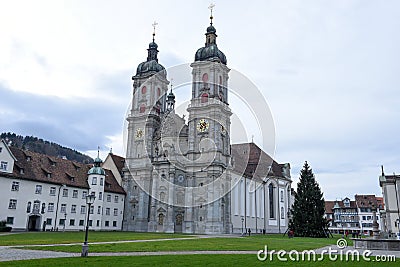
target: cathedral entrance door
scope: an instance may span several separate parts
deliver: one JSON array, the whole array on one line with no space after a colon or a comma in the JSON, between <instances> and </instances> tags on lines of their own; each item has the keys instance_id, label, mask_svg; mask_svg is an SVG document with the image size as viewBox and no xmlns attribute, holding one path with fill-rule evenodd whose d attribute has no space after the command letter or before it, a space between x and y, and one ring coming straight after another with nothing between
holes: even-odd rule
<instances>
[{"instance_id":1,"label":"cathedral entrance door","mask_svg":"<svg viewBox=\"0 0 400 267\"><path fill-rule=\"evenodd\" d=\"M175 218L175 231L173 232L178 233L182 233L182 229L183 215L180 213L178 213Z\"/></svg>"}]
</instances>

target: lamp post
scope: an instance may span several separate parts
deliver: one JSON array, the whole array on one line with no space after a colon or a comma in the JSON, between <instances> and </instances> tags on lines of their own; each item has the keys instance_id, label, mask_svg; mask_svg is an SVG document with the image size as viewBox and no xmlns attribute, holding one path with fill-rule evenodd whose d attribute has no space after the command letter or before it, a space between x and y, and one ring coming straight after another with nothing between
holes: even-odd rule
<instances>
[{"instance_id":1,"label":"lamp post","mask_svg":"<svg viewBox=\"0 0 400 267\"><path fill-rule=\"evenodd\" d=\"M87 216L86 227L85 236L85 240L82 246L82 251L81 256L83 257L87 257L88 255L89 246L88 245L88 236L89 222L90 210L91 206L94 202L96 197L92 194L90 194L86 196L86 202L88 206Z\"/></svg>"}]
</instances>

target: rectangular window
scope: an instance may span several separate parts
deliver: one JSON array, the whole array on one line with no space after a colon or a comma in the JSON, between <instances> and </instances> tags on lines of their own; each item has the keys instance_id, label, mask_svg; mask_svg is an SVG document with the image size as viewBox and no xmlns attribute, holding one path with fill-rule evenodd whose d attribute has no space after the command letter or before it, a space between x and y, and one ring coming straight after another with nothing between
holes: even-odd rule
<instances>
[{"instance_id":1,"label":"rectangular window","mask_svg":"<svg viewBox=\"0 0 400 267\"><path fill-rule=\"evenodd\" d=\"M87 191L83 191L82 194L82 199L85 199L87 195Z\"/></svg>"},{"instance_id":2,"label":"rectangular window","mask_svg":"<svg viewBox=\"0 0 400 267\"><path fill-rule=\"evenodd\" d=\"M114 216L118 216L118 209L116 207L114 210Z\"/></svg>"},{"instance_id":3,"label":"rectangular window","mask_svg":"<svg viewBox=\"0 0 400 267\"><path fill-rule=\"evenodd\" d=\"M59 221L59 225L64 225L65 223L65 219L60 219Z\"/></svg>"},{"instance_id":4,"label":"rectangular window","mask_svg":"<svg viewBox=\"0 0 400 267\"><path fill-rule=\"evenodd\" d=\"M97 185L97 177L93 177L92 180L92 185Z\"/></svg>"},{"instance_id":5,"label":"rectangular window","mask_svg":"<svg viewBox=\"0 0 400 267\"><path fill-rule=\"evenodd\" d=\"M84 226L84 220L80 220L79 222L79 226Z\"/></svg>"},{"instance_id":6,"label":"rectangular window","mask_svg":"<svg viewBox=\"0 0 400 267\"><path fill-rule=\"evenodd\" d=\"M90 206L90 214L93 214L94 212L94 206Z\"/></svg>"},{"instance_id":7,"label":"rectangular window","mask_svg":"<svg viewBox=\"0 0 400 267\"><path fill-rule=\"evenodd\" d=\"M52 218L47 218L46 221L46 225L51 225L52 223Z\"/></svg>"},{"instance_id":8,"label":"rectangular window","mask_svg":"<svg viewBox=\"0 0 400 267\"><path fill-rule=\"evenodd\" d=\"M78 198L78 190L73 190L73 193L72 198Z\"/></svg>"},{"instance_id":9,"label":"rectangular window","mask_svg":"<svg viewBox=\"0 0 400 267\"><path fill-rule=\"evenodd\" d=\"M103 186L103 178L100 178L100 185Z\"/></svg>"},{"instance_id":10,"label":"rectangular window","mask_svg":"<svg viewBox=\"0 0 400 267\"><path fill-rule=\"evenodd\" d=\"M50 187L50 196L55 196L56 192L56 187Z\"/></svg>"},{"instance_id":11,"label":"rectangular window","mask_svg":"<svg viewBox=\"0 0 400 267\"><path fill-rule=\"evenodd\" d=\"M76 225L75 224L75 219L70 219L69 225L72 226Z\"/></svg>"},{"instance_id":12,"label":"rectangular window","mask_svg":"<svg viewBox=\"0 0 400 267\"><path fill-rule=\"evenodd\" d=\"M89 226L92 226L92 220L89 220Z\"/></svg>"},{"instance_id":13,"label":"rectangular window","mask_svg":"<svg viewBox=\"0 0 400 267\"><path fill-rule=\"evenodd\" d=\"M101 206L99 206L98 205L97 214L101 214Z\"/></svg>"},{"instance_id":14,"label":"rectangular window","mask_svg":"<svg viewBox=\"0 0 400 267\"><path fill-rule=\"evenodd\" d=\"M118 196L115 196L114 198L114 202L117 203L118 203Z\"/></svg>"},{"instance_id":15,"label":"rectangular window","mask_svg":"<svg viewBox=\"0 0 400 267\"><path fill-rule=\"evenodd\" d=\"M71 213L76 213L76 205L72 205L71 208Z\"/></svg>"},{"instance_id":16,"label":"rectangular window","mask_svg":"<svg viewBox=\"0 0 400 267\"><path fill-rule=\"evenodd\" d=\"M61 213L66 213L66 204L61 204L60 214Z\"/></svg>"},{"instance_id":17,"label":"rectangular window","mask_svg":"<svg viewBox=\"0 0 400 267\"><path fill-rule=\"evenodd\" d=\"M0 170L5 170L6 171L7 170L8 162L2 161L1 160L0 166Z\"/></svg>"},{"instance_id":18,"label":"rectangular window","mask_svg":"<svg viewBox=\"0 0 400 267\"><path fill-rule=\"evenodd\" d=\"M6 224L12 225L14 222L14 217L7 217Z\"/></svg>"},{"instance_id":19,"label":"rectangular window","mask_svg":"<svg viewBox=\"0 0 400 267\"><path fill-rule=\"evenodd\" d=\"M281 190L280 192L281 192L280 198L282 199L279 201L284 202L284 193L283 192L285 191Z\"/></svg>"},{"instance_id":20,"label":"rectangular window","mask_svg":"<svg viewBox=\"0 0 400 267\"><path fill-rule=\"evenodd\" d=\"M48 206L47 211L49 212L53 212L54 210L54 203L48 203Z\"/></svg>"},{"instance_id":21,"label":"rectangular window","mask_svg":"<svg viewBox=\"0 0 400 267\"><path fill-rule=\"evenodd\" d=\"M110 215L110 208L106 208L106 215Z\"/></svg>"},{"instance_id":22,"label":"rectangular window","mask_svg":"<svg viewBox=\"0 0 400 267\"><path fill-rule=\"evenodd\" d=\"M85 214L86 212L86 206L82 205L80 211L81 214Z\"/></svg>"},{"instance_id":23,"label":"rectangular window","mask_svg":"<svg viewBox=\"0 0 400 267\"><path fill-rule=\"evenodd\" d=\"M35 194L41 194L42 192L42 185L36 185L35 190Z\"/></svg>"},{"instance_id":24,"label":"rectangular window","mask_svg":"<svg viewBox=\"0 0 400 267\"><path fill-rule=\"evenodd\" d=\"M19 191L19 182L13 181L12 184L11 191Z\"/></svg>"},{"instance_id":25,"label":"rectangular window","mask_svg":"<svg viewBox=\"0 0 400 267\"><path fill-rule=\"evenodd\" d=\"M103 196L103 193L101 192L99 192L99 200L102 200Z\"/></svg>"},{"instance_id":26,"label":"rectangular window","mask_svg":"<svg viewBox=\"0 0 400 267\"><path fill-rule=\"evenodd\" d=\"M16 209L17 201L16 199L10 199L9 202L9 207L7 208L12 209Z\"/></svg>"},{"instance_id":27,"label":"rectangular window","mask_svg":"<svg viewBox=\"0 0 400 267\"><path fill-rule=\"evenodd\" d=\"M269 198L269 218L273 219L274 217L275 219L275 214L274 205L275 207L274 200L274 188L272 184L269 184L268 188Z\"/></svg>"},{"instance_id":28,"label":"rectangular window","mask_svg":"<svg viewBox=\"0 0 400 267\"><path fill-rule=\"evenodd\" d=\"M105 221L105 226L108 227L109 227L109 221Z\"/></svg>"},{"instance_id":29,"label":"rectangular window","mask_svg":"<svg viewBox=\"0 0 400 267\"><path fill-rule=\"evenodd\" d=\"M109 193L107 196L107 202L111 202L111 195Z\"/></svg>"},{"instance_id":30,"label":"rectangular window","mask_svg":"<svg viewBox=\"0 0 400 267\"><path fill-rule=\"evenodd\" d=\"M113 221L113 227L117 227L117 221Z\"/></svg>"},{"instance_id":31,"label":"rectangular window","mask_svg":"<svg viewBox=\"0 0 400 267\"><path fill-rule=\"evenodd\" d=\"M96 225L98 228L100 224L100 220L97 220L96 223Z\"/></svg>"},{"instance_id":32,"label":"rectangular window","mask_svg":"<svg viewBox=\"0 0 400 267\"><path fill-rule=\"evenodd\" d=\"M63 197L68 197L68 189L63 189Z\"/></svg>"}]
</instances>

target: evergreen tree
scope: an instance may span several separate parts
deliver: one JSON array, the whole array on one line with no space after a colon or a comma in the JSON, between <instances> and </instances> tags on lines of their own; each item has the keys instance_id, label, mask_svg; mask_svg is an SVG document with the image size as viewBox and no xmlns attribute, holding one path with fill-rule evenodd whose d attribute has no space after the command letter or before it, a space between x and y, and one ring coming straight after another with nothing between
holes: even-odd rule
<instances>
[{"instance_id":1,"label":"evergreen tree","mask_svg":"<svg viewBox=\"0 0 400 267\"><path fill-rule=\"evenodd\" d=\"M291 208L292 217L289 223L289 228L293 230L296 236L309 237L326 237L325 230L325 220L324 218L325 202L320 188L310 167L306 161L300 173L300 179L297 185L297 191L292 209Z\"/></svg>"}]
</instances>

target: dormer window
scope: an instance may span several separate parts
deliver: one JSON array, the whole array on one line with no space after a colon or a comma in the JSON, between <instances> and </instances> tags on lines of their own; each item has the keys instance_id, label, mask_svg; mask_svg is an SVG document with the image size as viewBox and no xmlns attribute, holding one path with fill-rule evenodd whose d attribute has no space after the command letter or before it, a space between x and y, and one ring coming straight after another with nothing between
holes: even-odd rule
<instances>
[{"instance_id":1,"label":"dormer window","mask_svg":"<svg viewBox=\"0 0 400 267\"><path fill-rule=\"evenodd\" d=\"M20 174L24 174L24 169L22 168L20 168Z\"/></svg>"},{"instance_id":2,"label":"dormer window","mask_svg":"<svg viewBox=\"0 0 400 267\"><path fill-rule=\"evenodd\" d=\"M51 178L51 173L47 173L47 178Z\"/></svg>"},{"instance_id":3,"label":"dormer window","mask_svg":"<svg viewBox=\"0 0 400 267\"><path fill-rule=\"evenodd\" d=\"M26 156L26 161L31 161L32 160L31 156Z\"/></svg>"}]
</instances>

